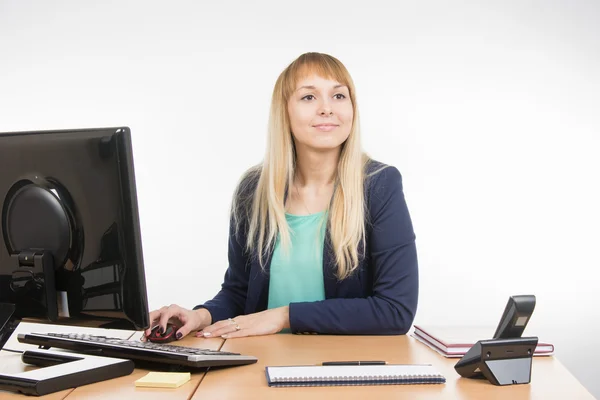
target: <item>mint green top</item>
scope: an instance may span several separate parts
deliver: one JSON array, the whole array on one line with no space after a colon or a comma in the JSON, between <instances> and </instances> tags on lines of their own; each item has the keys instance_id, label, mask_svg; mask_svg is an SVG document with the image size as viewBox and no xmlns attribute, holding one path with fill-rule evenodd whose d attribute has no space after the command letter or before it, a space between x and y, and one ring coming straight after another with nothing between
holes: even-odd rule
<instances>
[{"instance_id":1,"label":"mint green top","mask_svg":"<svg viewBox=\"0 0 600 400\"><path fill-rule=\"evenodd\" d=\"M285 214L290 229L291 243L287 256L281 247L279 238L276 242L270 267L270 276L268 305L269 309L288 305L293 302L311 302L325 299L325 295L323 275L323 249L326 226L326 210L322 212L304 216Z\"/></svg>"}]
</instances>

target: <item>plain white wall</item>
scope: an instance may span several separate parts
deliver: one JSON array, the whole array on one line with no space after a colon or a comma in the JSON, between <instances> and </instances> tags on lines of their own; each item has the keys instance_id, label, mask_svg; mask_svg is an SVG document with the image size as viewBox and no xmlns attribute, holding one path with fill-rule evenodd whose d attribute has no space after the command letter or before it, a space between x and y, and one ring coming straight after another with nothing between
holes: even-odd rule
<instances>
[{"instance_id":1,"label":"plain white wall","mask_svg":"<svg viewBox=\"0 0 600 400\"><path fill-rule=\"evenodd\" d=\"M232 1L212 2L190 1L54 1L0 0L0 131L129 125L132 129L150 308L176 303L190 307L216 294L226 268L228 208L232 191L243 170L262 159L271 91L279 72L304 51L323 51L338 57L349 68L357 86L365 149L376 159L398 166L404 177L405 191L417 235L420 264L420 299L417 324L496 324L509 294L534 293L539 301L526 333L554 342L558 359L596 396L600 398L600 383L593 377L600 354L600 312L597 307L600 230L600 28L600 3L591 1L405 1Z\"/></svg>"}]
</instances>

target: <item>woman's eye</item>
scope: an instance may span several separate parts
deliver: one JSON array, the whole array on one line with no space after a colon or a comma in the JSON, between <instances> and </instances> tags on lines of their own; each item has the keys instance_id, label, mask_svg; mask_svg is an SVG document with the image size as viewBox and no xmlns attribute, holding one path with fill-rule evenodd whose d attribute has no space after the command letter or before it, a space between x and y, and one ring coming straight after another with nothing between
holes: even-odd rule
<instances>
[{"instance_id":1,"label":"woman's eye","mask_svg":"<svg viewBox=\"0 0 600 400\"><path fill-rule=\"evenodd\" d=\"M313 100L314 98L314 96L312 95L307 95L303 97L302 100Z\"/></svg>"},{"instance_id":2,"label":"woman's eye","mask_svg":"<svg viewBox=\"0 0 600 400\"><path fill-rule=\"evenodd\" d=\"M346 96L340 93L333 96L335 97L335 98L339 100L347 98L346 97Z\"/></svg>"}]
</instances>

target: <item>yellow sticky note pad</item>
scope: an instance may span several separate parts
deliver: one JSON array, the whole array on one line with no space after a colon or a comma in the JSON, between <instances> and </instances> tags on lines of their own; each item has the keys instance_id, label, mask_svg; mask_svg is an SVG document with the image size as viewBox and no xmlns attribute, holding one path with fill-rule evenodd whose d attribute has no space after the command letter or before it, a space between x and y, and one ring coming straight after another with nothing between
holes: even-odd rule
<instances>
[{"instance_id":1,"label":"yellow sticky note pad","mask_svg":"<svg viewBox=\"0 0 600 400\"><path fill-rule=\"evenodd\" d=\"M135 387L145 387L168 388L176 388L182 385L187 382L191 379L191 374L188 372L183 373L167 372L149 372L148 374L141 378L135 381Z\"/></svg>"}]
</instances>

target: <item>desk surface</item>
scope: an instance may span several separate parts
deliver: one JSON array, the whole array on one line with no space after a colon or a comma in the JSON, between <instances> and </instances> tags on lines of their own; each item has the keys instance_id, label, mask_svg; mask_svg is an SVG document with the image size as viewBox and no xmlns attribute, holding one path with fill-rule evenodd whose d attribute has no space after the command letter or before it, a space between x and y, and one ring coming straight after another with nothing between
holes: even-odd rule
<instances>
[{"instance_id":1,"label":"desk surface","mask_svg":"<svg viewBox=\"0 0 600 400\"><path fill-rule=\"evenodd\" d=\"M453 369L457 359L446 359L409 336L386 336L382 337L352 336L300 335L280 334L267 337L256 337L226 340L222 350L244 353L257 356L259 360L257 364L238 367L234 369L211 371L206 375L192 399L236 399L243 398L278 399L327 399L331 398L358 399L372 398L423 399L594 399L555 357L534 357L531 383L526 385L494 386L486 381L461 378ZM444 385L404 385L272 388L267 386L264 370L266 366L308 364L339 360L385 360L389 363L431 363L448 379Z\"/></svg>"},{"instance_id":2,"label":"desk surface","mask_svg":"<svg viewBox=\"0 0 600 400\"><path fill-rule=\"evenodd\" d=\"M194 373L191 381L176 389L135 388L134 381L146 374L147 370L137 369L131 375L41 397L41 399L147 399L159 398L180 399L237 399L242 398L279 399L328 399L333 397L348 399L382 398L457 399L594 399L555 357L534 357L531 384L498 387L484 381L461 378L453 369L457 359L445 359L411 337L405 336L341 336L280 334L269 336L233 339L224 342L220 339L202 339L188 337L178 343L185 346L219 349L257 356L259 361L255 364L209 371L206 375L202 372ZM440 385L341 386L335 387L269 388L265 376L265 366L311 364L327 361L379 359L394 363L431 363L446 377L447 383ZM0 371L15 372L28 368L20 362L20 355L1 351ZM23 395L0 391L0 399L24 399Z\"/></svg>"}]
</instances>

